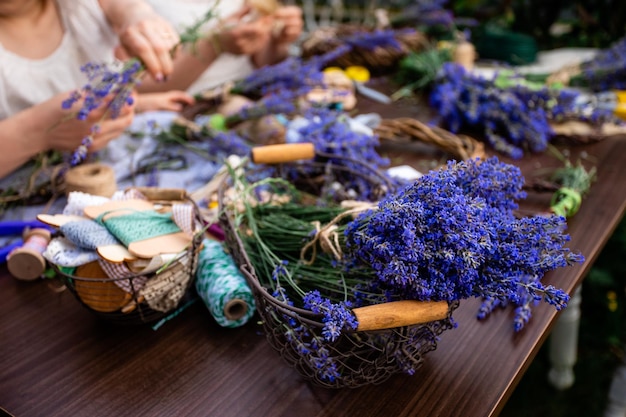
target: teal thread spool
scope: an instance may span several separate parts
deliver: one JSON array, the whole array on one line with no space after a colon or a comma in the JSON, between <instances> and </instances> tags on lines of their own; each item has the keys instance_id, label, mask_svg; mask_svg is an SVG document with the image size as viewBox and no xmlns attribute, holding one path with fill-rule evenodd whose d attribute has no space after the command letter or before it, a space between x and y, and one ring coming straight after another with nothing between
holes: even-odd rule
<instances>
[{"instance_id":1,"label":"teal thread spool","mask_svg":"<svg viewBox=\"0 0 626 417\"><path fill-rule=\"evenodd\" d=\"M254 297L243 276L229 254L224 251L221 243L213 240L205 239L199 255L198 266L196 273L196 290L214 318L220 326L233 328L244 325L253 315L255 311Z\"/></svg>"}]
</instances>

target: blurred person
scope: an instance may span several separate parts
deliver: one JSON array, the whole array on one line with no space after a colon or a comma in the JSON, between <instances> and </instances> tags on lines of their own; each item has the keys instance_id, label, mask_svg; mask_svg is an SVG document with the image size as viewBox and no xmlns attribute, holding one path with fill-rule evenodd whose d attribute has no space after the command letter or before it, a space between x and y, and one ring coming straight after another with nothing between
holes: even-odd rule
<instances>
[{"instance_id":1,"label":"blurred person","mask_svg":"<svg viewBox=\"0 0 626 417\"><path fill-rule=\"evenodd\" d=\"M289 48L301 35L303 27L302 10L296 6L281 6L270 1L268 9L260 10L260 6L250 3L246 0L217 1L213 0L147 0L157 13L168 19L179 31L192 24L213 7L216 17L205 24L202 29L206 36L187 52L185 57L176 56L176 67L167 82L155 87L154 83L150 83L150 90L170 88L184 90L192 94L247 76L256 68L279 62L288 56Z\"/></svg>"},{"instance_id":2,"label":"blurred person","mask_svg":"<svg viewBox=\"0 0 626 417\"><path fill-rule=\"evenodd\" d=\"M137 97L135 104L124 105L116 119L111 119L104 108L95 110L83 121L71 116L79 103L71 109L62 109L62 103L71 93L85 84L86 78L80 67L89 62L104 62L114 60L114 51L139 58L155 81L163 81L172 71L174 65L170 51L179 41L177 31L142 0L0 0L0 150L0 179L26 163L37 154L51 150L68 151L77 148L85 136L93 134L92 152L101 149L109 142L121 134L131 124L136 104L145 109L179 109L182 103L191 103L194 99L184 92L171 92L158 96Z\"/></svg>"}]
</instances>

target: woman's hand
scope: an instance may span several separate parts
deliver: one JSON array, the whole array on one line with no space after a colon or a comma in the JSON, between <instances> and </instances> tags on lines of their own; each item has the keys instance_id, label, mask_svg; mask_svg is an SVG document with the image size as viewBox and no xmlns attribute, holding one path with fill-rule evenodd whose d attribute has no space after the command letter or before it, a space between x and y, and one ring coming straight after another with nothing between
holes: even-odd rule
<instances>
[{"instance_id":1,"label":"woman's hand","mask_svg":"<svg viewBox=\"0 0 626 417\"><path fill-rule=\"evenodd\" d=\"M161 93L145 93L137 95L137 103L136 112L153 111L164 110L169 111L180 112L185 105L190 105L195 103L194 97L184 91L176 90L172 90Z\"/></svg>"},{"instance_id":2,"label":"woman's hand","mask_svg":"<svg viewBox=\"0 0 626 417\"><path fill-rule=\"evenodd\" d=\"M134 114L134 105L124 104L115 120L110 118L104 106L91 112L86 120L78 120L75 113L83 103L78 101L70 110L64 110L61 105L73 92L59 94L44 102L26 109L6 119L0 120L0 177L3 177L27 162L37 154L50 150L73 151L79 148L85 137L91 136L92 140L88 151L94 151L104 148L109 142L122 134L131 124Z\"/></svg>"},{"instance_id":3,"label":"woman's hand","mask_svg":"<svg viewBox=\"0 0 626 417\"><path fill-rule=\"evenodd\" d=\"M273 39L276 42L282 44L289 44L294 42L302 35L303 25L302 11L300 7L294 6L284 6L278 8L273 15L274 20Z\"/></svg>"},{"instance_id":4,"label":"woman's hand","mask_svg":"<svg viewBox=\"0 0 626 417\"><path fill-rule=\"evenodd\" d=\"M248 5L224 20L217 31L214 35L222 51L231 53L237 55L253 55L267 46L271 39L271 32L274 20L272 16L263 16L257 19L250 21L245 20L252 10Z\"/></svg>"},{"instance_id":5,"label":"woman's hand","mask_svg":"<svg viewBox=\"0 0 626 417\"><path fill-rule=\"evenodd\" d=\"M172 50L179 44L180 38L177 32L169 22L154 11L150 5L141 0L99 0L102 9L118 35L121 43L116 50L116 57L123 60L133 57L138 57L155 80L161 81L173 72Z\"/></svg>"},{"instance_id":6,"label":"woman's hand","mask_svg":"<svg viewBox=\"0 0 626 417\"><path fill-rule=\"evenodd\" d=\"M102 149L112 140L120 136L131 125L134 115L134 105L125 104L120 110L119 114L113 120L109 115L105 104L89 113L87 120L78 120L75 116L75 112L83 103L78 101L70 110L62 110L61 103L71 93L66 93L57 96L35 107L39 112L48 114L53 116L45 116L52 121L46 126L41 127L45 129L41 132L44 150L73 151L80 146L84 138L91 135L92 142L88 150L95 151Z\"/></svg>"}]
</instances>

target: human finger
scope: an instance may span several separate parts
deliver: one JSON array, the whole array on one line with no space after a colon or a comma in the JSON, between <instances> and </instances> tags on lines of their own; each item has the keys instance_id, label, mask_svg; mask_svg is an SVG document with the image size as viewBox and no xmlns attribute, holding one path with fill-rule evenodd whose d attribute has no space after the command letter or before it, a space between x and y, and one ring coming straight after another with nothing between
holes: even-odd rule
<instances>
[{"instance_id":1,"label":"human finger","mask_svg":"<svg viewBox=\"0 0 626 417\"><path fill-rule=\"evenodd\" d=\"M108 119L100 122L96 131L92 136L93 139L89 149L91 151L97 151L102 149L112 140L118 137L125 132L125 130L131 125L134 115L132 112L121 117L114 119Z\"/></svg>"},{"instance_id":2,"label":"human finger","mask_svg":"<svg viewBox=\"0 0 626 417\"><path fill-rule=\"evenodd\" d=\"M161 80L172 72L173 68L172 58L170 52L177 45L180 40L178 34L167 25L160 24L159 22L144 21L128 27L120 36L120 40L125 54L126 55L139 57L150 74L157 80Z\"/></svg>"},{"instance_id":3,"label":"human finger","mask_svg":"<svg viewBox=\"0 0 626 417\"><path fill-rule=\"evenodd\" d=\"M164 24L157 22L155 24L149 25L144 29L143 33L154 50L156 56L160 63L163 75L167 76L173 72L173 66L172 53L174 49L180 42L180 35L168 24Z\"/></svg>"},{"instance_id":4,"label":"human finger","mask_svg":"<svg viewBox=\"0 0 626 417\"><path fill-rule=\"evenodd\" d=\"M191 95L184 91L175 90L171 90L173 91L170 91L170 98L173 100L186 105L190 105L195 103L195 98Z\"/></svg>"}]
</instances>

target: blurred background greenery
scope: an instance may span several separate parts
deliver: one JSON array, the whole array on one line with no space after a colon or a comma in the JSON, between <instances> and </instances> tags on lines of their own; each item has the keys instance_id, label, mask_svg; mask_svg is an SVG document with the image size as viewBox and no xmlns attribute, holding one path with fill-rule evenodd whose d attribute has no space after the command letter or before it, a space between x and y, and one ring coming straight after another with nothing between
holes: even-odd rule
<instances>
[{"instance_id":1,"label":"blurred background greenery","mask_svg":"<svg viewBox=\"0 0 626 417\"><path fill-rule=\"evenodd\" d=\"M471 16L478 20L481 25L498 25L533 37L541 50L570 46L604 48L612 42L624 36L626 25L626 3L622 0L549 0L510 0L496 1L474 0L459 0L448 2L456 16Z\"/></svg>"}]
</instances>

